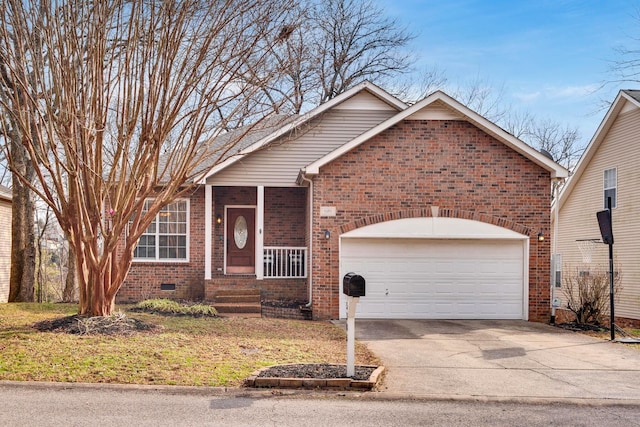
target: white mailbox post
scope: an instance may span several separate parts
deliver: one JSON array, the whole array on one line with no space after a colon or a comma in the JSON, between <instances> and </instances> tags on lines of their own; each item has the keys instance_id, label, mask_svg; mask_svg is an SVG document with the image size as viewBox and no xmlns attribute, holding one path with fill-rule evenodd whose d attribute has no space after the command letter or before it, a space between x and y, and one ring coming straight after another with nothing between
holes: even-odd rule
<instances>
[{"instance_id":1,"label":"white mailbox post","mask_svg":"<svg viewBox=\"0 0 640 427\"><path fill-rule=\"evenodd\" d=\"M355 317L357 304L360 296L365 296L365 279L361 276L354 273L347 273L343 279L343 293L348 296L347 303L347 377L353 377L355 374Z\"/></svg>"},{"instance_id":2,"label":"white mailbox post","mask_svg":"<svg viewBox=\"0 0 640 427\"><path fill-rule=\"evenodd\" d=\"M347 373L347 377L353 377L355 374L355 319L356 307L360 297L355 297L349 296L347 304Z\"/></svg>"}]
</instances>

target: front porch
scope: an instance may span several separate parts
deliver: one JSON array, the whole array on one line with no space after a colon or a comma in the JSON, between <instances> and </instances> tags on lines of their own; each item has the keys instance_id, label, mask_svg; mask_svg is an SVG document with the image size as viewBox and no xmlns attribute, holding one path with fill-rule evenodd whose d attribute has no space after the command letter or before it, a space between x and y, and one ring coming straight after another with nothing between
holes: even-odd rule
<instances>
[{"instance_id":1,"label":"front porch","mask_svg":"<svg viewBox=\"0 0 640 427\"><path fill-rule=\"evenodd\" d=\"M307 187L261 187L205 186L204 236L209 238L205 240L205 257L204 300L214 302L218 292L250 289L259 290L261 302L308 302L308 280L310 254L307 244L308 226L307 211Z\"/></svg>"}]
</instances>

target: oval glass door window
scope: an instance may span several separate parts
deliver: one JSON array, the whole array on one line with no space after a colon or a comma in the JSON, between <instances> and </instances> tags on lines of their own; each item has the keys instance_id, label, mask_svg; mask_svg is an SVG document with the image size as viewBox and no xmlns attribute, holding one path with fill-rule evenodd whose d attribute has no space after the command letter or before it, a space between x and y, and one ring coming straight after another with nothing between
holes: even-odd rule
<instances>
[{"instance_id":1,"label":"oval glass door window","mask_svg":"<svg viewBox=\"0 0 640 427\"><path fill-rule=\"evenodd\" d=\"M236 219L234 226L234 237L235 243L238 249L242 249L246 246L248 237L248 233L247 224L246 220L244 216L240 215Z\"/></svg>"}]
</instances>

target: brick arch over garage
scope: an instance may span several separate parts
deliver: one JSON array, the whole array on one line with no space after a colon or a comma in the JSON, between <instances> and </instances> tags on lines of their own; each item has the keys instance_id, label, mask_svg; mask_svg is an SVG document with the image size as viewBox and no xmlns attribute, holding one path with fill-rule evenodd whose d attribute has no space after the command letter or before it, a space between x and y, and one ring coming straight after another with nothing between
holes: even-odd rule
<instances>
[{"instance_id":1,"label":"brick arch over garage","mask_svg":"<svg viewBox=\"0 0 640 427\"><path fill-rule=\"evenodd\" d=\"M531 229L521 224L502 218L476 212L456 209L428 207L420 209L410 209L379 214L363 218L340 226L340 234L342 234L366 226L394 220L410 218L430 217L434 216L432 211L437 209L437 217L467 219L481 222L497 226L514 231L523 235L530 236Z\"/></svg>"}]
</instances>

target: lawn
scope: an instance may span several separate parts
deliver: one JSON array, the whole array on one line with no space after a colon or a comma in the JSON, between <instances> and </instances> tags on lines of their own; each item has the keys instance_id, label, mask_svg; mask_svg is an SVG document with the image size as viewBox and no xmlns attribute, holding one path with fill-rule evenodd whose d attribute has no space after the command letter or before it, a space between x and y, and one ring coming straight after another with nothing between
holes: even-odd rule
<instances>
[{"instance_id":1,"label":"lawn","mask_svg":"<svg viewBox=\"0 0 640 427\"><path fill-rule=\"evenodd\" d=\"M346 333L342 329L327 322L250 318L199 318L166 316L144 313L126 313L131 317L160 326L154 332L139 332L131 336L75 335L64 333L40 332L32 327L35 322L76 314L77 306L70 304L0 304L0 380L178 385L197 386L240 386L245 378L258 368L287 363L346 363ZM356 365L375 365L379 362L366 346L356 343Z\"/></svg>"}]
</instances>

